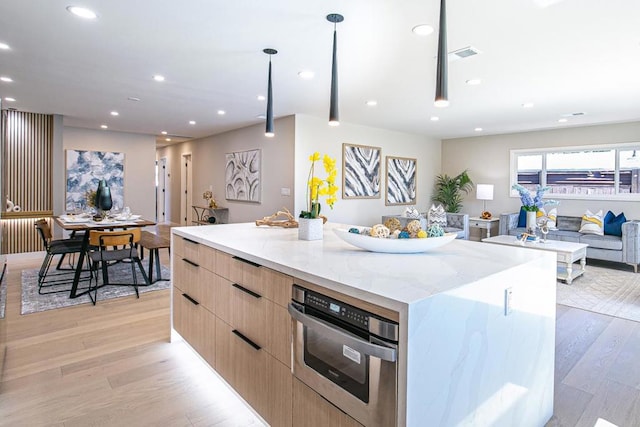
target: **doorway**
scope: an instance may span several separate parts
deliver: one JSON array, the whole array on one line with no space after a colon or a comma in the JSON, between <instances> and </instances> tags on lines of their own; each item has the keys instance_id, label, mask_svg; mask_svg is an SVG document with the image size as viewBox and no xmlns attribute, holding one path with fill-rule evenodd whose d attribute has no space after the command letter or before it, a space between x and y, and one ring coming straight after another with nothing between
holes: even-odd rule
<instances>
[{"instance_id":1,"label":"doorway","mask_svg":"<svg viewBox=\"0 0 640 427\"><path fill-rule=\"evenodd\" d=\"M167 203L170 198L168 192L168 181L167 158L163 157L156 161L156 222L163 223L167 221L167 216L169 212Z\"/></svg>"},{"instance_id":2,"label":"doorway","mask_svg":"<svg viewBox=\"0 0 640 427\"><path fill-rule=\"evenodd\" d=\"M181 172L181 211L180 217L181 225L190 225L192 222L192 179L193 181L192 172L192 153L182 153Z\"/></svg>"}]
</instances>

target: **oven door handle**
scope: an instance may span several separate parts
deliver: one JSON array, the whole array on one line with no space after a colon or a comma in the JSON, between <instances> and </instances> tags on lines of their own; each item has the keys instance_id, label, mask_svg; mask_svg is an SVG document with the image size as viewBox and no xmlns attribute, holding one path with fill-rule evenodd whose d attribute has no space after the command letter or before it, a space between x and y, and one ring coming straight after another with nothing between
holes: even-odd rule
<instances>
[{"instance_id":1,"label":"oven door handle","mask_svg":"<svg viewBox=\"0 0 640 427\"><path fill-rule=\"evenodd\" d=\"M341 341L349 347L364 354L391 362L396 362L397 358L397 354L396 349L388 347L377 345L358 338L350 334L341 331L328 323L306 314L299 311L291 302L288 306L288 311L293 319L301 323L305 326L317 330L321 331L323 335L335 341Z\"/></svg>"}]
</instances>

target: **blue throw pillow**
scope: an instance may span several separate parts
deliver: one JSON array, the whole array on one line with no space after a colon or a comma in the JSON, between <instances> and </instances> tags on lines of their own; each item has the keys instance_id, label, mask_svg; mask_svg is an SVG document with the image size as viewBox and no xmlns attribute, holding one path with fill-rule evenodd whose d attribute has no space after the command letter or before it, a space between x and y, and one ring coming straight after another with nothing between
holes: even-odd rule
<instances>
[{"instance_id":1,"label":"blue throw pillow","mask_svg":"<svg viewBox=\"0 0 640 427\"><path fill-rule=\"evenodd\" d=\"M517 228L526 227L526 212L522 206L521 207L519 214L518 223Z\"/></svg>"},{"instance_id":2,"label":"blue throw pillow","mask_svg":"<svg viewBox=\"0 0 640 427\"><path fill-rule=\"evenodd\" d=\"M613 212L609 211L608 212L604 219L604 235L622 236L622 232L621 228L623 223L627 221L624 213L620 213L617 217Z\"/></svg>"}]
</instances>

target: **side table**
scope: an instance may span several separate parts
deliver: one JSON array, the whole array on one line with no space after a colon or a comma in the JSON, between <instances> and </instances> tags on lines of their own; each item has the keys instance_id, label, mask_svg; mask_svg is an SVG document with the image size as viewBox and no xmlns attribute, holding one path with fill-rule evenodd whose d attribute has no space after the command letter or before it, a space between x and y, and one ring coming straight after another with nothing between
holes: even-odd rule
<instances>
[{"instance_id":1,"label":"side table","mask_svg":"<svg viewBox=\"0 0 640 427\"><path fill-rule=\"evenodd\" d=\"M496 217L488 219L484 219L477 217L469 217L469 227L484 230L486 230L486 236L481 236L480 240L491 237L492 233L498 234L499 224L499 218Z\"/></svg>"}]
</instances>

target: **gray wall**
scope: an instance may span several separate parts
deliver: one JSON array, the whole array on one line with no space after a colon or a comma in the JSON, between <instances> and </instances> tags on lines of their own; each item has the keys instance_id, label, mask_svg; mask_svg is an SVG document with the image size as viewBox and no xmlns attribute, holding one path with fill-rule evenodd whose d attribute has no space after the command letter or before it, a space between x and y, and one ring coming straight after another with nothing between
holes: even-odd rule
<instances>
[{"instance_id":1,"label":"gray wall","mask_svg":"<svg viewBox=\"0 0 640 427\"><path fill-rule=\"evenodd\" d=\"M181 174L180 163L182 154L192 153L193 195L193 204L204 205L202 193L212 187L215 198L219 206L229 208L229 222L251 222L274 213L285 207L293 212L293 170L294 136L295 120L292 115L275 121L275 138L265 138L263 124L243 128L221 134L161 148L155 153L158 159L166 157L169 175L168 190L168 197L170 201L170 208L167 217L169 221L180 223L180 185ZM225 200L225 153L261 149L262 179L261 203L253 203ZM290 188L290 196L281 196L281 188Z\"/></svg>"},{"instance_id":2,"label":"gray wall","mask_svg":"<svg viewBox=\"0 0 640 427\"><path fill-rule=\"evenodd\" d=\"M456 174L465 169L469 169L471 177L475 183L494 184L494 201L487 201L487 209L495 215L504 212L517 212L521 204L519 198L510 196L509 185L510 149L527 149L543 147L559 147L640 142L640 122L628 123L568 128L533 132L444 140L442 146L442 172L449 174ZM603 214L610 210L617 214L623 211L628 219L640 219L640 203L634 202L594 200L572 200L562 199L558 208L558 215L581 216L587 208L593 212L603 209ZM466 197L463 211L478 216L482 210L482 201L475 200L475 192Z\"/></svg>"}]
</instances>

